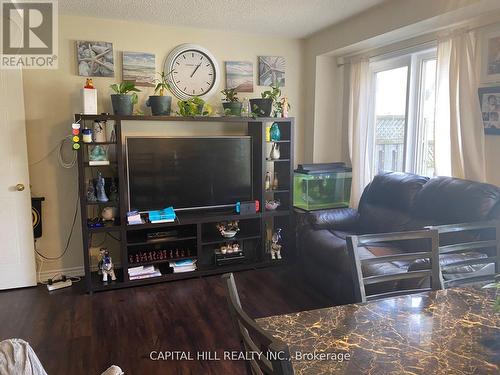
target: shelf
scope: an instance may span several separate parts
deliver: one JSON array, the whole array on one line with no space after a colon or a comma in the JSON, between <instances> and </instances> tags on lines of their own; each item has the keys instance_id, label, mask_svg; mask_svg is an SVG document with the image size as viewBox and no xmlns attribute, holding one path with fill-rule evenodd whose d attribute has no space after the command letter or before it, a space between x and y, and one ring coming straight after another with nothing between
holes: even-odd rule
<instances>
[{"instance_id":1,"label":"shelf","mask_svg":"<svg viewBox=\"0 0 500 375\"><path fill-rule=\"evenodd\" d=\"M291 191L287 189L276 189L274 190L265 190L265 193L287 193Z\"/></svg>"},{"instance_id":2,"label":"shelf","mask_svg":"<svg viewBox=\"0 0 500 375\"><path fill-rule=\"evenodd\" d=\"M114 281L102 282L102 275L99 275L97 271L91 272L90 276L91 280L92 288L94 290L108 290L120 288L124 286L123 275L123 269L119 268L115 269L116 279L118 280ZM108 275L108 281L110 278Z\"/></svg>"},{"instance_id":3,"label":"shelf","mask_svg":"<svg viewBox=\"0 0 500 375\"><path fill-rule=\"evenodd\" d=\"M276 159L272 160L270 159L266 159L267 162L290 162L290 159Z\"/></svg>"},{"instance_id":4,"label":"shelf","mask_svg":"<svg viewBox=\"0 0 500 375\"><path fill-rule=\"evenodd\" d=\"M106 225L102 227L93 227L95 228L88 227L88 231L92 233L106 232L119 231L121 230L121 226L119 225Z\"/></svg>"},{"instance_id":5,"label":"shelf","mask_svg":"<svg viewBox=\"0 0 500 375\"><path fill-rule=\"evenodd\" d=\"M255 122L293 122L295 118L291 117L286 118L264 117L258 117L254 118L250 117L224 116L194 116L190 117L176 116L161 116L139 115L122 116L116 115L89 115L75 114L75 119L88 120L108 120L151 121L183 121L206 122L240 122L244 123Z\"/></svg>"},{"instance_id":6,"label":"shelf","mask_svg":"<svg viewBox=\"0 0 500 375\"><path fill-rule=\"evenodd\" d=\"M285 216L287 216L291 214L291 211L287 209L281 209L283 210L278 209L278 210L271 211L267 211L263 212L263 216L266 217Z\"/></svg>"},{"instance_id":7,"label":"shelf","mask_svg":"<svg viewBox=\"0 0 500 375\"><path fill-rule=\"evenodd\" d=\"M154 245L163 243L174 242L187 241L191 240L195 240L198 238L195 236L187 236L185 237L169 237L163 238L160 240L149 241L135 242L129 242L127 243L127 247L139 246L144 245Z\"/></svg>"},{"instance_id":8,"label":"shelf","mask_svg":"<svg viewBox=\"0 0 500 375\"><path fill-rule=\"evenodd\" d=\"M101 202L90 202L86 201L85 204L88 206L110 206L114 207L119 205L119 202L115 201Z\"/></svg>"},{"instance_id":9,"label":"shelf","mask_svg":"<svg viewBox=\"0 0 500 375\"><path fill-rule=\"evenodd\" d=\"M220 244L229 242L234 241L240 241L256 239L260 239L262 235L249 235L245 236L241 235L237 235L231 238L222 238L220 237L216 239L212 239L207 241L202 241L202 246L209 245Z\"/></svg>"},{"instance_id":10,"label":"shelf","mask_svg":"<svg viewBox=\"0 0 500 375\"><path fill-rule=\"evenodd\" d=\"M148 261L136 263L128 263L129 267L128 268L140 267L140 266L156 264L167 263L173 261L179 261L189 259L197 259L197 256L191 256L189 257L183 257L168 259L156 260L152 261Z\"/></svg>"},{"instance_id":11,"label":"shelf","mask_svg":"<svg viewBox=\"0 0 500 375\"><path fill-rule=\"evenodd\" d=\"M109 164L101 165L90 165L89 162L84 162L84 166L87 167L94 168L98 167L102 167L117 166L117 162L110 162Z\"/></svg>"},{"instance_id":12,"label":"shelf","mask_svg":"<svg viewBox=\"0 0 500 375\"><path fill-rule=\"evenodd\" d=\"M288 140L282 140L278 141L266 141L266 143L289 143L292 141Z\"/></svg>"}]
</instances>

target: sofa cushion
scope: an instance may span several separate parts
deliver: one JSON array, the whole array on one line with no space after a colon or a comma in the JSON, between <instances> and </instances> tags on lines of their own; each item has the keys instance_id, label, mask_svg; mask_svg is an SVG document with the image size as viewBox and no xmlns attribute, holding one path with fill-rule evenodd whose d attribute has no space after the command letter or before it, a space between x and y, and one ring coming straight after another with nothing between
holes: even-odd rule
<instances>
[{"instance_id":1,"label":"sofa cushion","mask_svg":"<svg viewBox=\"0 0 500 375\"><path fill-rule=\"evenodd\" d=\"M315 259L315 262L331 268L331 272L350 272L350 265L349 258L347 254L346 243L345 239L340 238L330 231L326 229L322 229L318 230L308 230L304 235L303 239L304 247L300 256L309 258L311 257Z\"/></svg>"},{"instance_id":2,"label":"sofa cushion","mask_svg":"<svg viewBox=\"0 0 500 375\"><path fill-rule=\"evenodd\" d=\"M307 214L308 221L312 225L314 229L334 229L342 231L352 231L356 230L358 223L358 218L359 216L357 210L350 208L338 208L340 209L319 210Z\"/></svg>"},{"instance_id":3,"label":"sofa cushion","mask_svg":"<svg viewBox=\"0 0 500 375\"><path fill-rule=\"evenodd\" d=\"M417 195L415 205L415 216L419 218L431 218L436 221L443 224L449 224L465 222L479 221L488 219L492 210L500 201L500 188L493 185L447 177L435 177L430 180L421 190Z\"/></svg>"},{"instance_id":4,"label":"sofa cushion","mask_svg":"<svg viewBox=\"0 0 500 375\"><path fill-rule=\"evenodd\" d=\"M382 206L375 205L370 203L365 203L359 219L359 230L361 234L396 232L406 230L411 221L411 216L407 213Z\"/></svg>"},{"instance_id":5,"label":"sofa cushion","mask_svg":"<svg viewBox=\"0 0 500 375\"><path fill-rule=\"evenodd\" d=\"M365 214L365 210L372 206L379 206L397 211L408 212L413 208L416 195L428 181L427 177L420 176L412 174L396 172L390 172L375 176L372 182L366 187L359 209L361 216ZM366 203L370 205L365 206Z\"/></svg>"}]
</instances>

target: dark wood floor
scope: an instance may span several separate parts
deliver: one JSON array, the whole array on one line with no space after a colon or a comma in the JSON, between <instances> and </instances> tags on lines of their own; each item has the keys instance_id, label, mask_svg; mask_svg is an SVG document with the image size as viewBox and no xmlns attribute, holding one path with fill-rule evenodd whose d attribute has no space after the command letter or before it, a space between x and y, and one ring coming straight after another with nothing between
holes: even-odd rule
<instances>
[{"instance_id":1,"label":"dark wood floor","mask_svg":"<svg viewBox=\"0 0 500 375\"><path fill-rule=\"evenodd\" d=\"M70 289L48 293L45 287L0 292L0 340L17 337L30 342L49 375L67 374L98 375L112 364L119 365L127 375L146 374L194 374L246 374L244 363L237 361L150 361L149 356L151 351L209 351L239 350L239 344L227 311L222 282L219 276L215 276L86 295L82 290L83 285L77 284ZM247 271L234 274L244 309L254 318L328 306L330 302L314 292L292 267Z\"/></svg>"}]
</instances>

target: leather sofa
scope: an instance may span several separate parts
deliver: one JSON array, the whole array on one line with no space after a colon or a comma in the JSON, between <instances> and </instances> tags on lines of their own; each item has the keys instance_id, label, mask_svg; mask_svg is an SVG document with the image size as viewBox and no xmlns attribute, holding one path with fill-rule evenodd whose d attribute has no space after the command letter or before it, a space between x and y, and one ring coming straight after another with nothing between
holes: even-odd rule
<instances>
[{"instance_id":1,"label":"leather sofa","mask_svg":"<svg viewBox=\"0 0 500 375\"><path fill-rule=\"evenodd\" d=\"M351 266L347 255L346 236L356 234L395 232L421 229L427 226L459 223L488 220L500 220L500 188L493 185L446 177L429 178L407 173L391 172L376 176L364 190L357 209L347 208L316 211L305 213L298 227L298 245L301 264L307 278L315 288L325 294L337 304L349 303L354 301L352 286ZM425 260L411 262L395 262L378 264L365 271L368 275L383 274L387 272L405 272L422 268ZM409 250L380 246L361 249L361 257L372 257L378 255L387 255ZM441 264L451 264L464 258L461 254L442 257ZM373 291L393 287L386 285L380 285ZM470 255L481 257L487 255L478 253ZM456 271L463 272L463 268Z\"/></svg>"}]
</instances>

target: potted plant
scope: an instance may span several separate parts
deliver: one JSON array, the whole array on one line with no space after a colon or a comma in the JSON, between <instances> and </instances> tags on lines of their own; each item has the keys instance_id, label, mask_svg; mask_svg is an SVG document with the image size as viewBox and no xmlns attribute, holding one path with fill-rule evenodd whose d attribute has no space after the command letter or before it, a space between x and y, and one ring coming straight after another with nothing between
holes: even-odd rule
<instances>
[{"instance_id":1,"label":"potted plant","mask_svg":"<svg viewBox=\"0 0 500 375\"><path fill-rule=\"evenodd\" d=\"M154 94L160 94L158 95L151 95L146 102L146 106L151 107L152 116L163 115L169 116L171 111L171 106L172 96L165 96L165 91L170 91L171 88L167 78L170 73L160 72L162 73L158 73L160 77L159 79L155 79L156 86L155 87Z\"/></svg>"},{"instance_id":2,"label":"potted plant","mask_svg":"<svg viewBox=\"0 0 500 375\"><path fill-rule=\"evenodd\" d=\"M257 117L270 117L273 105L278 99L281 95L281 90L278 84L274 85L276 86L271 85L270 88L271 90L264 91L261 95L261 98L254 99L250 99L251 110L253 115Z\"/></svg>"},{"instance_id":3,"label":"potted plant","mask_svg":"<svg viewBox=\"0 0 500 375\"><path fill-rule=\"evenodd\" d=\"M125 81L119 84L113 84L109 87L116 93L111 95L111 99L112 103L113 111L115 115L132 115L134 105L137 104L138 100L137 92L139 92L142 90L137 89L134 82Z\"/></svg>"},{"instance_id":4,"label":"potted plant","mask_svg":"<svg viewBox=\"0 0 500 375\"><path fill-rule=\"evenodd\" d=\"M178 114L185 117L202 116L209 116L212 112L212 107L202 99L199 97L195 96L187 100L179 100L178 105L179 109Z\"/></svg>"},{"instance_id":5,"label":"potted plant","mask_svg":"<svg viewBox=\"0 0 500 375\"><path fill-rule=\"evenodd\" d=\"M220 92L225 96L223 104L224 112L225 116L241 116L242 107L242 103L240 102L235 89L231 88L232 89L225 89Z\"/></svg>"}]
</instances>

